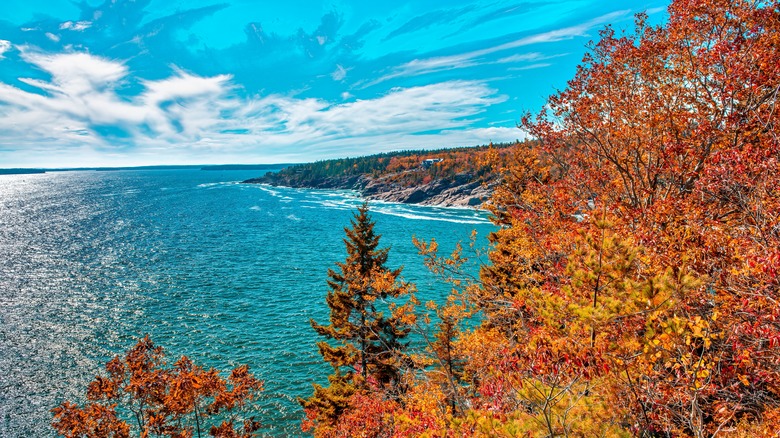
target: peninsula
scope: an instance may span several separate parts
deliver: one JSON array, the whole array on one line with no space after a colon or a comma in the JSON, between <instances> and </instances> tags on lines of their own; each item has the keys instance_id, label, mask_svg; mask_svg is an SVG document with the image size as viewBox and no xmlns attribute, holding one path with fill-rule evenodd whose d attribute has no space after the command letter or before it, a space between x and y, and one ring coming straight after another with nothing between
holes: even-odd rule
<instances>
[{"instance_id":1,"label":"peninsula","mask_svg":"<svg viewBox=\"0 0 780 438\"><path fill-rule=\"evenodd\" d=\"M301 188L345 189L358 191L367 199L414 204L454 207L479 206L489 199L493 188L500 181L498 169L508 156L514 143L424 151L403 151L352 158L333 159L289 166L277 172L268 172L264 176L247 180L242 182Z\"/></svg>"}]
</instances>

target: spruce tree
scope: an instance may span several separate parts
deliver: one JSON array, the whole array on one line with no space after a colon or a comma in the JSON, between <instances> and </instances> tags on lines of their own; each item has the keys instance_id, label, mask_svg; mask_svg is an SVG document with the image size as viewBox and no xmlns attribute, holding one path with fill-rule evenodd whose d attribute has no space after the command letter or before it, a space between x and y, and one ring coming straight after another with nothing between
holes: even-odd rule
<instances>
[{"instance_id":1,"label":"spruce tree","mask_svg":"<svg viewBox=\"0 0 780 438\"><path fill-rule=\"evenodd\" d=\"M311 324L315 331L327 339L317 344L323 359L333 367L334 371L329 377L330 386L324 387L314 384L315 392L310 398L300 401L311 420L319 424L333 424L347 407L350 396L359 390L382 391L393 397L399 393L402 369L411 361L405 353L406 344L402 342L409 333L414 319L413 311L414 297L401 304L396 300L410 294L414 287L399 279L401 269L390 270L386 266L389 248L379 248L380 236L373 231L375 225L368 213L368 206L365 202L354 215L349 228L345 228L346 261L337 263L337 269L329 269L327 282L330 289L326 298L330 313L330 324L322 325L311 319Z\"/></svg>"}]
</instances>

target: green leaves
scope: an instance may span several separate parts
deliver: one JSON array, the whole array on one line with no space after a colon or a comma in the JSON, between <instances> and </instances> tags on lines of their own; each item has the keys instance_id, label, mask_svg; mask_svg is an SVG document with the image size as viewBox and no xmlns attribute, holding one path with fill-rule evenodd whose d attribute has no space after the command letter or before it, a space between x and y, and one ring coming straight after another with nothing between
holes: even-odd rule
<instances>
[{"instance_id":1,"label":"green leaves","mask_svg":"<svg viewBox=\"0 0 780 438\"><path fill-rule=\"evenodd\" d=\"M350 228L345 228L347 257L343 263L337 263L338 270L332 269L328 272L330 290L325 298L330 311L330 323L326 325L311 321L312 327L329 340L318 343L319 353L334 369L328 388L317 385L311 398L298 400L307 412L305 428L314 430L316 436L329 436L340 421L353 414L347 411L351 396L367 389L393 397L401 391L402 372L410 361L405 352L406 344L402 343L415 321L413 287L399 279L401 269L392 270L385 267L389 249L378 249L380 236L374 232L375 223L369 217L367 204L363 204L354 215ZM406 302L400 303L398 299L411 296Z\"/></svg>"}]
</instances>

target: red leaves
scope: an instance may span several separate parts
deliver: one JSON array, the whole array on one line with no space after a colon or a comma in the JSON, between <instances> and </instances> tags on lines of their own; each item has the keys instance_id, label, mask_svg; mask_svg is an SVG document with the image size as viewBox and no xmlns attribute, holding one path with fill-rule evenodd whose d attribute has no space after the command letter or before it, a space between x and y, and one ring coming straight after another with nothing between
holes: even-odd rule
<instances>
[{"instance_id":1,"label":"red leaves","mask_svg":"<svg viewBox=\"0 0 780 438\"><path fill-rule=\"evenodd\" d=\"M82 408L69 402L64 402L61 406L52 410L54 417L52 425L58 432L66 437L101 438L126 438L130 436L130 428L125 422L118 419L115 409L117 405L102 405L94 403Z\"/></svg>"},{"instance_id":2,"label":"red leaves","mask_svg":"<svg viewBox=\"0 0 780 438\"><path fill-rule=\"evenodd\" d=\"M780 328L777 323L780 199L780 148L777 132L779 13L775 4L734 0L678 0L671 4L669 22L665 27L649 28L639 16L636 36L618 36L608 28L566 90L550 99L550 111L561 119L555 124L543 111L537 119L523 118L523 126L546 146L540 154L561 165L560 179L548 185L554 192L523 186L497 201L542 195L560 211L567 212L571 204L563 201L568 193L597 198L599 207L583 223L602 217L612 222L612 232L621 239L634 239L642 253L635 267L621 274L632 281L620 287L615 298L624 301L621 323L602 338L621 362L646 344L647 358L632 364L638 377L620 392L637 395L647 430L711 431L720 426L706 423L715 417L733 425L750 410L760 411L777 402L765 395L765 383L780 378L780 353L775 344ZM564 301L560 304L524 299L532 317L557 309L577 309L578 291L589 284L595 289L594 302L608 305L609 289L619 277L605 278L605 269L568 257L570 270L563 275L556 265L541 264L531 248L575 254L565 242L577 241L570 224L537 208L534 221L511 223L533 237L531 246L504 230L498 248L541 267L539 286ZM631 291L641 291L643 283L655 276L653 290L664 292L667 309L630 309ZM560 336L570 341L573 352L582 347L573 318L558 317L565 330L546 329L544 336ZM594 364L601 375L612 373L609 360L596 364L583 363L576 366L589 379ZM684 410L693 403L706 414L695 423L684 423L694 416ZM509 257L493 258L496 272ZM746 386L742 381L748 375L763 377ZM595 230L584 223L581 232L591 236ZM552 278L563 285L560 290L548 287ZM599 314L580 313L595 320ZM515 279L528 274L515 270ZM656 334L641 338L646 329ZM648 402L657 412L650 416ZM546 372L536 364L535 373ZM559 278L571 275L571 283ZM716 414L723 409L731 416Z\"/></svg>"},{"instance_id":3,"label":"red leaves","mask_svg":"<svg viewBox=\"0 0 780 438\"><path fill-rule=\"evenodd\" d=\"M245 364L233 370L227 380L223 379L215 369L203 370L184 355L170 368L166 367L162 348L155 347L147 335L125 354L124 360L117 357L106 363L108 377L98 376L88 387L87 398L95 402L82 409L68 401L53 410L54 416L53 426L58 433L68 438L129 437L131 425L140 436L159 435L181 438L199 436L207 429L208 418L222 412L245 406L255 400L262 389L262 382L253 377ZM246 438L253 436L260 424L253 419L248 419L236 429L233 420L224 421L209 432L212 436Z\"/></svg>"}]
</instances>

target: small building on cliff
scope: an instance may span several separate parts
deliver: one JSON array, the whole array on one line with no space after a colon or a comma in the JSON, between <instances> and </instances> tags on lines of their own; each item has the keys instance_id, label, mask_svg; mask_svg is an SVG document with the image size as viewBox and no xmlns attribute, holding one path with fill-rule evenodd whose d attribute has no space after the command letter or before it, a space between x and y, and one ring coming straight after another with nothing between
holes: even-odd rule
<instances>
[{"instance_id":1,"label":"small building on cliff","mask_svg":"<svg viewBox=\"0 0 780 438\"><path fill-rule=\"evenodd\" d=\"M427 169L431 167L433 165L440 162L444 161L444 159L442 158L437 158L433 159L426 159L421 162L421 166L423 169Z\"/></svg>"}]
</instances>

